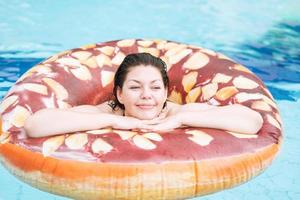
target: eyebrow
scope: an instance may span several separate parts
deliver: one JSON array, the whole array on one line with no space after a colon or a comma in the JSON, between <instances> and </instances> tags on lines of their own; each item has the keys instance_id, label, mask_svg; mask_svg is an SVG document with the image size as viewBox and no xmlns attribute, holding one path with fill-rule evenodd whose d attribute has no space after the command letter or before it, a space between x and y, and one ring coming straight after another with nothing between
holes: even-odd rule
<instances>
[{"instance_id":1,"label":"eyebrow","mask_svg":"<svg viewBox=\"0 0 300 200\"><path fill-rule=\"evenodd\" d=\"M129 81L128 79L128 82L133 81L138 83L142 83L139 81L134 79L130 79ZM163 82L159 79L157 79L150 82L152 83L158 81L159 81Z\"/></svg>"}]
</instances>

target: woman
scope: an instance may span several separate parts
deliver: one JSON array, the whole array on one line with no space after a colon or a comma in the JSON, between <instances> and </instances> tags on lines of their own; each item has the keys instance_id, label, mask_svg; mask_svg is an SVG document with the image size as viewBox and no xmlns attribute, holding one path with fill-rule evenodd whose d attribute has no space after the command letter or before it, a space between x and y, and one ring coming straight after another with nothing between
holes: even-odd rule
<instances>
[{"instance_id":1,"label":"woman","mask_svg":"<svg viewBox=\"0 0 300 200\"><path fill-rule=\"evenodd\" d=\"M259 113L241 105L214 106L203 103L192 103L181 105L167 101L167 97L169 81L166 70L166 65L162 60L147 53L139 53L127 55L119 67L114 78L114 90L113 88L114 99L96 106L88 105L82 105L67 109L44 109L36 112L27 119L24 126L27 133L30 137L40 137L71 132L98 129L107 127L111 127L117 129L139 129L143 131L164 131L174 129L183 126L203 127L221 129L248 134L254 134L258 132L262 125L263 121ZM48 124L51 120L51 125Z\"/></svg>"}]
</instances>

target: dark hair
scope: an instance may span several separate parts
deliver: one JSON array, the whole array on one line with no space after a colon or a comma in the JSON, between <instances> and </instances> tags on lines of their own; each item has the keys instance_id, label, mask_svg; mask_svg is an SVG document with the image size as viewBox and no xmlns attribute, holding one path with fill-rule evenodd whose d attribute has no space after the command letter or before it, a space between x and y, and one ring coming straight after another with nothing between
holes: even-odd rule
<instances>
[{"instance_id":1,"label":"dark hair","mask_svg":"<svg viewBox=\"0 0 300 200\"><path fill-rule=\"evenodd\" d=\"M119 102L117 96L117 90L118 88L122 89L125 79L131 68L141 65L145 65L144 66L148 65L154 67L159 70L163 80L164 87L168 89L169 83L169 79L167 75L167 67L164 61L157 57L150 55L152 54L146 53L135 53L131 54L128 54L124 59L117 70L115 74L114 79L113 98L109 103L109 107L110 105L114 111L116 107L118 107L124 110L125 109L124 105ZM167 105L165 101L163 108Z\"/></svg>"}]
</instances>

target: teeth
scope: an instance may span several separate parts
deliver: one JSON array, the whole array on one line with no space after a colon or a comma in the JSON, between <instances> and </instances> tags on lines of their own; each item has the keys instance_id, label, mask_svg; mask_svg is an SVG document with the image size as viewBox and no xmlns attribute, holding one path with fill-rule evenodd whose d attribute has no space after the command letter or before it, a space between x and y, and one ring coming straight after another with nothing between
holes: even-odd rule
<instances>
[{"instance_id":1,"label":"teeth","mask_svg":"<svg viewBox=\"0 0 300 200\"><path fill-rule=\"evenodd\" d=\"M202 87L203 99L203 100L207 100L215 95L218 89L218 84L216 83L212 83L208 84Z\"/></svg>"},{"instance_id":2,"label":"teeth","mask_svg":"<svg viewBox=\"0 0 300 200\"><path fill-rule=\"evenodd\" d=\"M2 113L10 106L17 102L18 98L18 96L14 95L10 96L8 98L4 99L0 105L0 113Z\"/></svg>"},{"instance_id":3,"label":"teeth","mask_svg":"<svg viewBox=\"0 0 300 200\"><path fill-rule=\"evenodd\" d=\"M206 55L200 52L198 52L194 53L183 65L183 68L190 69L199 69L203 67L209 63L209 57Z\"/></svg>"},{"instance_id":4,"label":"teeth","mask_svg":"<svg viewBox=\"0 0 300 200\"><path fill-rule=\"evenodd\" d=\"M275 113L275 117L280 124L282 124L282 120L279 114L280 113Z\"/></svg>"},{"instance_id":5,"label":"teeth","mask_svg":"<svg viewBox=\"0 0 300 200\"><path fill-rule=\"evenodd\" d=\"M225 87L221 89L216 93L216 97L217 99L222 101L226 100L237 93L238 93L238 90L236 88L232 86L227 86L229 87Z\"/></svg>"},{"instance_id":6,"label":"teeth","mask_svg":"<svg viewBox=\"0 0 300 200\"><path fill-rule=\"evenodd\" d=\"M113 53L115 49L113 48L115 47L106 46L104 47L98 48L98 50L99 50L103 53L108 56L111 56Z\"/></svg>"},{"instance_id":7,"label":"teeth","mask_svg":"<svg viewBox=\"0 0 300 200\"><path fill-rule=\"evenodd\" d=\"M135 42L135 40L133 39L130 39L126 40L122 40L117 42L117 45L120 47L128 47L132 46Z\"/></svg>"},{"instance_id":8,"label":"teeth","mask_svg":"<svg viewBox=\"0 0 300 200\"><path fill-rule=\"evenodd\" d=\"M105 153L103 154L110 152L113 148L113 146L112 146L108 143L103 140L104 139L98 138L92 143L92 149L93 153L97 153L97 154L101 153Z\"/></svg>"},{"instance_id":9,"label":"teeth","mask_svg":"<svg viewBox=\"0 0 300 200\"><path fill-rule=\"evenodd\" d=\"M172 42L170 42L164 43L164 40L163 42L164 46L163 44L164 47L163 48L167 50L175 48L179 46L179 44Z\"/></svg>"},{"instance_id":10,"label":"teeth","mask_svg":"<svg viewBox=\"0 0 300 200\"><path fill-rule=\"evenodd\" d=\"M62 100L64 100L68 98L68 96L69 96L67 91L61 84L54 80L49 78L43 78L42 80L53 90L57 98L57 99Z\"/></svg>"},{"instance_id":11,"label":"teeth","mask_svg":"<svg viewBox=\"0 0 300 200\"><path fill-rule=\"evenodd\" d=\"M172 102L179 103L177 104L182 104L182 97L180 92L176 92L175 90L172 90L171 94L169 95L168 100L170 100Z\"/></svg>"},{"instance_id":12,"label":"teeth","mask_svg":"<svg viewBox=\"0 0 300 200\"><path fill-rule=\"evenodd\" d=\"M272 107L271 109L270 105L263 101L256 101L252 103L251 108L265 111L272 111Z\"/></svg>"},{"instance_id":13,"label":"teeth","mask_svg":"<svg viewBox=\"0 0 300 200\"><path fill-rule=\"evenodd\" d=\"M80 134L74 134L69 136L65 139L65 143L67 147L68 146L71 149L81 149L83 148L86 143L87 145L88 139L87 134L82 133Z\"/></svg>"},{"instance_id":14,"label":"teeth","mask_svg":"<svg viewBox=\"0 0 300 200\"><path fill-rule=\"evenodd\" d=\"M75 77L79 79L84 81L87 80L91 80L92 78L92 76L90 72L87 67L80 65L78 67L74 69L70 69L70 70Z\"/></svg>"},{"instance_id":15,"label":"teeth","mask_svg":"<svg viewBox=\"0 0 300 200\"><path fill-rule=\"evenodd\" d=\"M150 41L143 40L145 41L137 41L138 45L145 47L147 47L151 46L154 42L149 40Z\"/></svg>"},{"instance_id":16,"label":"teeth","mask_svg":"<svg viewBox=\"0 0 300 200\"><path fill-rule=\"evenodd\" d=\"M201 88L199 87L201 86L197 87L191 90L186 97L186 103L194 103L197 99L201 93Z\"/></svg>"},{"instance_id":17,"label":"teeth","mask_svg":"<svg viewBox=\"0 0 300 200\"><path fill-rule=\"evenodd\" d=\"M263 97L263 95L259 93L251 93L242 92L238 93L235 97L239 103L240 103L250 100L255 100L262 99Z\"/></svg>"},{"instance_id":18,"label":"teeth","mask_svg":"<svg viewBox=\"0 0 300 200\"><path fill-rule=\"evenodd\" d=\"M188 138L197 144L201 145L202 146L206 146L210 144L210 143L214 138L208 134L202 131L198 130L189 130L191 131L186 131L187 134L192 134L192 136Z\"/></svg>"},{"instance_id":19,"label":"teeth","mask_svg":"<svg viewBox=\"0 0 300 200\"><path fill-rule=\"evenodd\" d=\"M182 80L182 84L184 88L185 92L187 92L187 93L193 88L197 81L198 73L199 72L193 71L195 72L191 72L185 75L184 76Z\"/></svg>"},{"instance_id":20,"label":"teeth","mask_svg":"<svg viewBox=\"0 0 300 200\"><path fill-rule=\"evenodd\" d=\"M113 82L115 72L114 74L114 72L102 70L101 73L101 79L102 87L104 87L108 85L112 82Z\"/></svg>"},{"instance_id":21,"label":"teeth","mask_svg":"<svg viewBox=\"0 0 300 200\"><path fill-rule=\"evenodd\" d=\"M19 128L24 126L25 122L25 120L26 120L29 115L30 117L30 112L25 108L21 106L18 105L14 110L12 121L12 124L17 127Z\"/></svg>"},{"instance_id":22,"label":"teeth","mask_svg":"<svg viewBox=\"0 0 300 200\"><path fill-rule=\"evenodd\" d=\"M262 95L263 100L273 107L274 108L278 110L276 103L268 97L264 95Z\"/></svg>"},{"instance_id":23,"label":"teeth","mask_svg":"<svg viewBox=\"0 0 300 200\"><path fill-rule=\"evenodd\" d=\"M107 56L103 54L101 54L96 57L96 61L98 65L98 67L102 68L104 65L111 66L111 61L110 57Z\"/></svg>"},{"instance_id":24,"label":"teeth","mask_svg":"<svg viewBox=\"0 0 300 200\"><path fill-rule=\"evenodd\" d=\"M135 145L143 149L149 150L157 148L156 147L156 145L146 138L140 135L135 135L133 138L133 143L134 141Z\"/></svg>"},{"instance_id":25,"label":"teeth","mask_svg":"<svg viewBox=\"0 0 300 200\"><path fill-rule=\"evenodd\" d=\"M163 40L155 40L155 41L157 44L157 48L161 50L161 49L165 49L165 45L167 44L167 41ZM173 44L177 45L174 43L173 43Z\"/></svg>"},{"instance_id":26,"label":"teeth","mask_svg":"<svg viewBox=\"0 0 300 200\"><path fill-rule=\"evenodd\" d=\"M34 83L24 83L23 85L24 89L34 92L44 95L47 95L48 94L47 87L43 85Z\"/></svg>"},{"instance_id":27,"label":"teeth","mask_svg":"<svg viewBox=\"0 0 300 200\"><path fill-rule=\"evenodd\" d=\"M81 49L84 50L85 50L96 47L96 44L87 44L89 45L82 46Z\"/></svg>"},{"instance_id":28,"label":"teeth","mask_svg":"<svg viewBox=\"0 0 300 200\"><path fill-rule=\"evenodd\" d=\"M92 54L92 53L85 51L79 51L72 53L72 56L78 59L79 60L85 60L89 58Z\"/></svg>"},{"instance_id":29,"label":"teeth","mask_svg":"<svg viewBox=\"0 0 300 200\"><path fill-rule=\"evenodd\" d=\"M44 156L48 156L54 153L63 143L65 138L64 139L64 135L60 135L62 136L58 136L52 137L48 139L44 142L43 143L42 152Z\"/></svg>"},{"instance_id":30,"label":"teeth","mask_svg":"<svg viewBox=\"0 0 300 200\"><path fill-rule=\"evenodd\" d=\"M250 79L246 78L242 76L238 76L240 77L236 77L233 81L234 86L240 89L253 89L258 87L260 85L258 84L254 81Z\"/></svg>"},{"instance_id":31,"label":"teeth","mask_svg":"<svg viewBox=\"0 0 300 200\"><path fill-rule=\"evenodd\" d=\"M112 59L111 63L115 65L118 65L119 66L123 60L124 60L125 56L122 52L121 52L117 53L117 55Z\"/></svg>"}]
</instances>

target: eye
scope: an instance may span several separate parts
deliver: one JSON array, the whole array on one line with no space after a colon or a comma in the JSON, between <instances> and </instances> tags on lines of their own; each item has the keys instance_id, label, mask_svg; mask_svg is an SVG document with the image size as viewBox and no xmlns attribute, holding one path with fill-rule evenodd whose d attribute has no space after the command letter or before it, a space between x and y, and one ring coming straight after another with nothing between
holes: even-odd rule
<instances>
[{"instance_id":1,"label":"eye","mask_svg":"<svg viewBox=\"0 0 300 200\"><path fill-rule=\"evenodd\" d=\"M131 86L130 89L139 89L141 87L137 86Z\"/></svg>"},{"instance_id":2,"label":"eye","mask_svg":"<svg viewBox=\"0 0 300 200\"><path fill-rule=\"evenodd\" d=\"M153 86L152 89L157 90L161 89L161 87L159 86Z\"/></svg>"}]
</instances>

